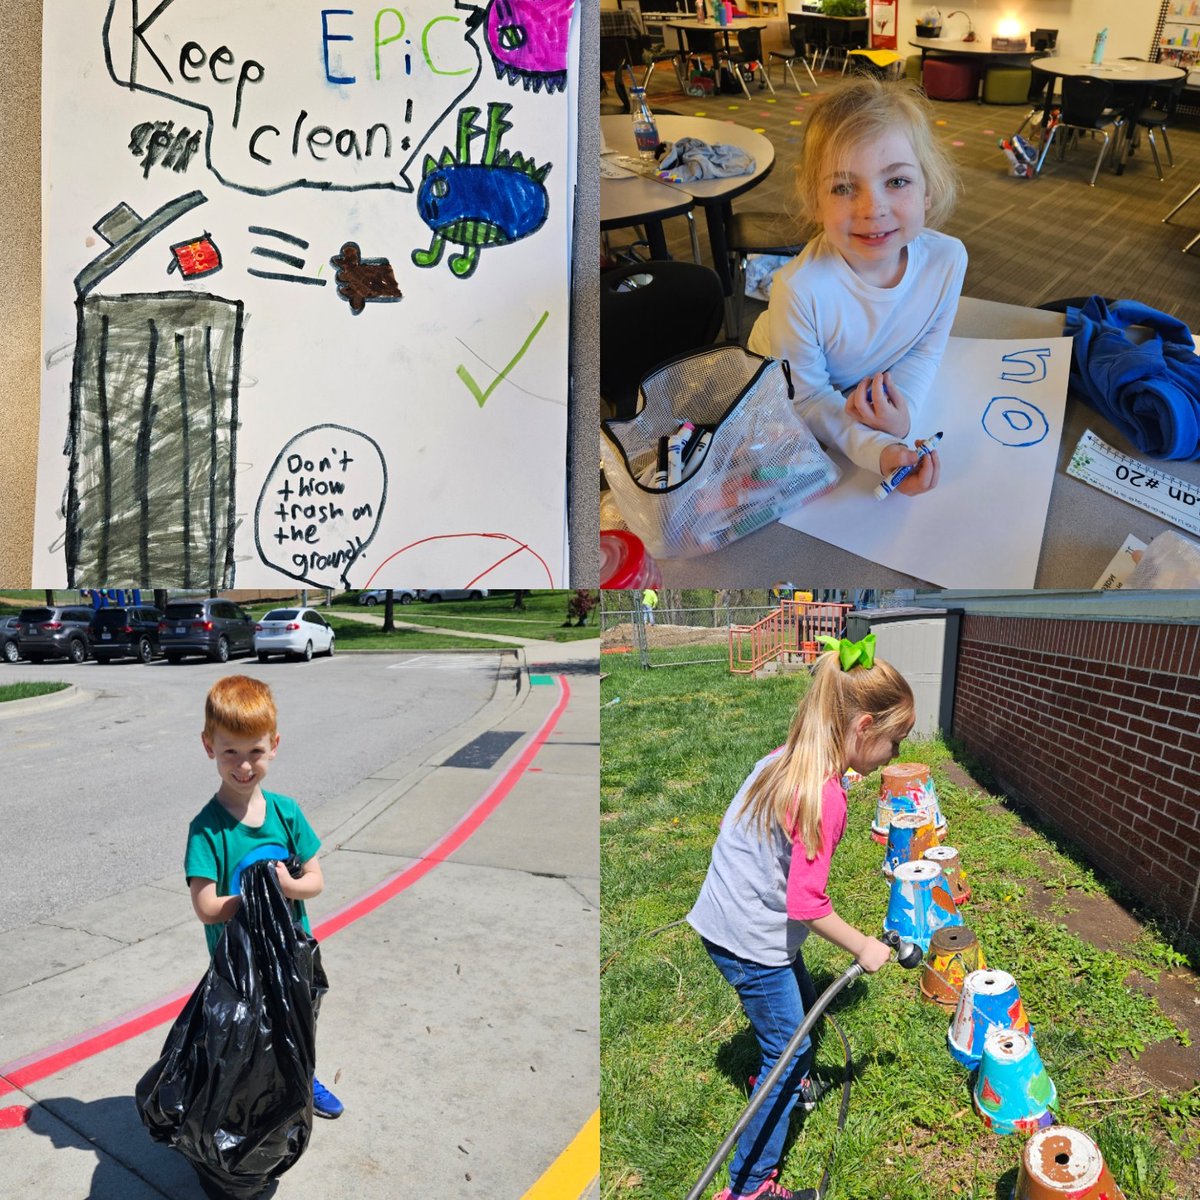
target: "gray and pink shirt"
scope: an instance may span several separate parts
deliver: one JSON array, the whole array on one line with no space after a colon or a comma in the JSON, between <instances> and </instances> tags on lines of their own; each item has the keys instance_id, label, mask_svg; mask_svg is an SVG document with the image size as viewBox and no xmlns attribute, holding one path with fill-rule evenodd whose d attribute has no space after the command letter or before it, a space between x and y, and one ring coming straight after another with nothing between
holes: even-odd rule
<instances>
[{"instance_id":1,"label":"gray and pink shirt","mask_svg":"<svg viewBox=\"0 0 1200 1200\"><path fill-rule=\"evenodd\" d=\"M702 889L686 919L701 936L740 957L765 966L786 966L794 960L809 930L802 922L823 917L834 910L826 890L832 855L845 832L847 821L847 796L836 777L827 781L822 791L822 851L811 861L807 859L803 844L786 835L776 823L763 838L748 818L735 819L749 788L765 766L780 754L782 747L758 762L725 812Z\"/></svg>"}]
</instances>

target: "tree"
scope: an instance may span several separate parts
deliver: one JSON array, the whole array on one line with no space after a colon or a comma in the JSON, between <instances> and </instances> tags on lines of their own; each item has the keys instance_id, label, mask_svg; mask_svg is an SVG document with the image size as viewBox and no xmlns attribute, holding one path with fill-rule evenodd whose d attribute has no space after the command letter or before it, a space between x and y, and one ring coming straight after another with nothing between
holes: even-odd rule
<instances>
[{"instance_id":1,"label":"tree","mask_svg":"<svg viewBox=\"0 0 1200 1200\"><path fill-rule=\"evenodd\" d=\"M385 605L383 629L383 633L391 633L395 632L394 616L394 593L392 589L385 590Z\"/></svg>"},{"instance_id":2,"label":"tree","mask_svg":"<svg viewBox=\"0 0 1200 1200\"><path fill-rule=\"evenodd\" d=\"M528 592L527 590L515 590L512 606L512 610L525 611L524 599Z\"/></svg>"},{"instance_id":3,"label":"tree","mask_svg":"<svg viewBox=\"0 0 1200 1200\"><path fill-rule=\"evenodd\" d=\"M586 588L576 589L568 601L567 610L567 618L562 627L570 627L573 617L577 618L576 625L580 627L586 624L587 617L593 607L597 604L599 599L598 595Z\"/></svg>"}]
</instances>

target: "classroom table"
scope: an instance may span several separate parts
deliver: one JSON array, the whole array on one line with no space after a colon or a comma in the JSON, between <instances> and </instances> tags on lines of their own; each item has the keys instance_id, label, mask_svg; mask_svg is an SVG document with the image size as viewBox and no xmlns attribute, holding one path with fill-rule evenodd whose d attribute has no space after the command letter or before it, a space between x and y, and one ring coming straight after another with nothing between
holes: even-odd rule
<instances>
[{"instance_id":1,"label":"classroom table","mask_svg":"<svg viewBox=\"0 0 1200 1200\"><path fill-rule=\"evenodd\" d=\"M730 37L742 30L765 30L769 27L767 22L750 18L735 17L731 23L721 23L711 18L703 20L683 18L666 22L666 27L675 30L680 34L684 54L692 54L691 43L688 37L689 33L716 33L722 36L725 52L731 51Z\"/></svg>"},{"instance_id":2,"label":"classroom table","mask_svg":"<svg viewBox=\"0 0 1200 1200\"><path fill-rule=\"evenodd\" d=\"M954 39L917 37L909 40L909 45L921 50L922 64L930 52L934 52L940 57L964 57L977 59L994 60L1013 65L1029 65L1032 59L1042 52L1034 50L1018 51L998 51L991 48L990 41L977 40L972 42Z\"/></svg>"},{"instance_id":3,"label":"classroom table","mask_svg":"<svg viewBox=\"0 0 1200 1200\"><path fill-rule=\"evenodd\" d=\"M1090 429L1113 447L1200 488L1200 462L1149 460L1100 414L1069 393L1035 586L1041 588L1090 589L1096 584L1129 532L1148 544L1156 535L1175 526L1066 474L1070 457L1084 431ZM690 559L660 560L665 587L765 586L780 578L802 578L818 587L899 587L932 586L925 580L891 569L776 522L714 553ZM998 339L1062 336L1064 314L963 297L951 332L955 336Z\"/></svg>"},{"instance_id":4,"label":"classroom table","mask_svg":"<svg viewBox=\"0 0 1200 1200\"><path fill-rule=\"evenodd\" d=\"M614 178L602 175L600 182L600 227L602 231L633 226L644 226L652 258L665 259L670 257L662 224L667 218L678 215L690 216L695 201L690 194L668 183L637 174Z\"/></svg>"},{"instance_id":5,"label":"classroom table","mask_svg":"<svg viewBox=\"0 0 1200 1200\"><path fill-rule=\"evenodd\" d=\"M1107 81L1123 85L1149 85L1169 82L1187 73L1183 69L1164 63L1133 59L1113 59L1101 64L1061 58L1053 55L1033 59L1030 64L1033 70L1050 77L1050 85L1046 88L1041 125L1042 131L1046 129L1054 103L1054 93L1058 79L1069 76ZM1123 173L1125 157L1122 144L1118 144L1114 157L1117 175ZM1144 93L1130 98L1127 110L1134 111L1144 106Z\"/></svg>"},{"instance_id":6,"label":"classroom table","mask_svg":"<svg viewBox=\"0 0 1200 1200\"><path fill-rule=\"evenodd\" d=\"M671 184L672 188L688 195L694 203L704 209L713 258L713 266L721 280L726 296L732 296L732 276L728 260L726 224L731 214L731 200L757 186L772 170L775 158L774 146L766 137L738 124L704 117L658 115L657 120L660 138L668 144L684 137L696 137L710 144L730 144L740 147L754 158L754 171L748 175ZM600 118L602 140L607 147L629 155L636 155L636 144L631 120L626 116L608 115ZM605 195L622 186L623 181L602 181L601 222L603 228L606 220Z\"/></svg>"}]
</instances>

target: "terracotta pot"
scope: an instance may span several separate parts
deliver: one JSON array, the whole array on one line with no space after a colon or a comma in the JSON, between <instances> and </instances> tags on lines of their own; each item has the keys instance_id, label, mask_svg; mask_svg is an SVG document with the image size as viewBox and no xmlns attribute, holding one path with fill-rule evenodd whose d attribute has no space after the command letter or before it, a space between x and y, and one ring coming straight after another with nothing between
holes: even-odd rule
<instances>
[{"instance_id":1,"label":"terracotta pot","mask_svg":"<svg viewBox=\"0 0 1200 1200\"><path fill-rule=\"evenodd\" d=\"M920 982L920 990L923 997L950 1011L957 1006L966 975L986 967L984 956L974 933L964 925L941 928L933 934Z\"/></svg>"},{"instance_id":2,"label":"terracotta pot","mask_svg":"<svg viewBox=\"0 0 1200 1200\"><path fill-rule=\"evenodd\" d=\"M887 846L881 869L885 876L892 878L896 865L921 859L927 850L937 845L937 835L932 815L928 810L922 809L914 812L894 813L890 824Z\"/></svg>"},{"instance_id":3,"label":"terracotta pot","mask_svg":"<svg viewBox=\"0 0 1200 1200\"><path fill-rule=\"evenodd\" d=\"M979 1065L986 1036L992 1028L1011 1029L1032 1036L1033 1030L1025 1013L1017 985L1012 975L1002 970L982 969L969 973L964 979L961 992L947 1036L950 1053L962 1066L973 1069Z\"/></svg>"},{"instance_id":4,"label":"terracotta pot","mask_svg":"<svg viewBox=\"0 0 1200 1200\"><path fill-rule=\"evenodd\" d=\"M962 920L946 887L941 870L936 864L923 860L900 863L895 870L883 929L897 932L902 939L920 945L922 951L928 951L933 933L949 925L960 925Z\"/></svg>"},{"instance_id":5,"label":"terracotta pot","mask_svg":"<svg viewBox=\"0 0 1200 1200\"><path fill-rule=\"evenodd\" d=\"M871 836L882 844L886 844L892 816L897 813L912 812L922 809L931 809L939 840L945 837L946 823L939 807L935 787L927 765L912 763L895 763L883 769L880 794Z\"/></svg>"},{"instance_id":6,"label":"terracotta pot","mask_svg":"<svg viewBox=\"0 0 1200 1200\"><path fill-rule=\"evenodd\" d=\"M1002 1135L1032 1131L1053 1124L1054 1118L1050 1110L1057 1102L1056 1089L1041 1060L1031 1035L1013 1029L993 1028L986 1036L973 1094L974 1107L986 1126L994 1133Z\"/></svg>"},{"instance_id":7,"label":"terracotta pot","mask_svg":"<svg viewBox=\"0 0 1200 1200\"><path fill-rule=\"evenodd\" d=\"M924 850L922 857L938 863L946 877L948 886L958 907L970 900L971 892L966 883L965 873L962 871L960 857L956 847L941 845Z\"/></svg>"},{"instance_id":8,"label":"terracotta pot","mask_svg":"<svg viewBox=\"0 0 1200 1200\"><path fill-rule=\"evenodd\" d=\"M1052 1125L1034 1133L1025 1144L1012 1200L1127 1200L1114 1180L1097 1145L1087 1134L1065 1125Z\"/></svg>"}]
</instances>

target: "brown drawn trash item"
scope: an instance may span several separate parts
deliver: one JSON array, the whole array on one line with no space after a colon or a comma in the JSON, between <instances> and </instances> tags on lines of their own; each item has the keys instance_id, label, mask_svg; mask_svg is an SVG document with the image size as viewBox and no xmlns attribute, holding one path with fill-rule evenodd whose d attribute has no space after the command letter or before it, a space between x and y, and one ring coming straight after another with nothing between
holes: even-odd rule
<instances>
[{"instance_id":1,"label":"brown drawn trash item","mask_svg":"<svg viewBox=\"0 0 1200 1200\"><path fill-rule=\"evenodd\" d=\"M1125 1196L1114 1180L1096 1143L1086 1133L1064 1125L1052 1125L1034 1132L1025 1145L1014 1191L1014 1200L1124 1200Z\"/></svg>"},{"instance_id":2,"label":"brown drawn trash item","mask_svg":"<svg viewBox=\"0 0 1200 1200\"><path fill-rule=\"evenodd\" d=\"M361 314L367 302L400 300L402 296L390 261L385 258L362 259L359 245L354 242L347 242L342 246L340 254L331 258L331 263L336 269L337 292L348 304L355 315Z\"/></svg>"}]
</instances>

